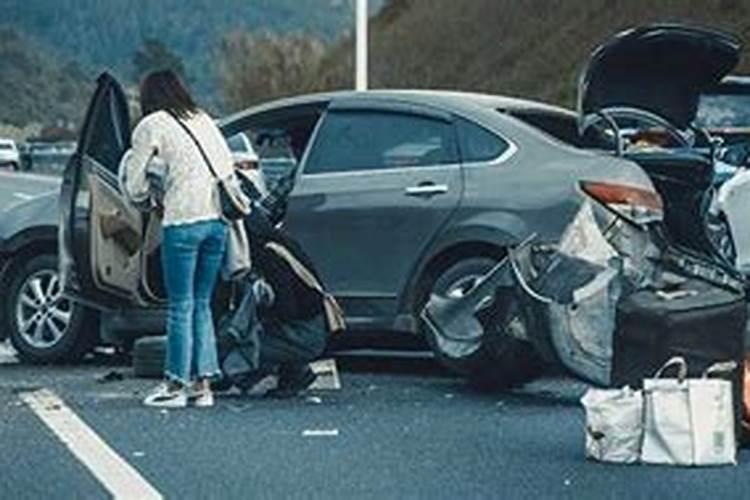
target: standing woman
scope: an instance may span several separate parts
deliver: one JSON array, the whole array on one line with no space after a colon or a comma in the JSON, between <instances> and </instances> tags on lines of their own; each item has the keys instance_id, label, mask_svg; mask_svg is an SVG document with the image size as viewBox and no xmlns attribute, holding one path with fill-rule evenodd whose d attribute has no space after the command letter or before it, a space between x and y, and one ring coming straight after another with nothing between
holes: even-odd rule
<instances>
[{"instance_id":1,"label":"standing woman","mask_svg":"<svg viewBox=\"0 0 750 500\"><path fill-rule=\"evenodd\" d=\"M162 262L168 302L165 380L145 398L144 405L164 407L185 407L189 399L197 406L213 406L210 380L220 374L211 308L211 301L226 245L227 225L222 221L215 180L208 163L221 178L231 174L233 167L232 155L221 133L210 116L197 107L186 88L174 72L167 70L150 73L144 78L140 90L140 101L143 117L133 132L132 148L122 160L122 188L132 201L141 204L149 198L151 189L146 171L151 158L156 157L166 165L163 183L163 223Z\"/></svg>"}]
</instances>

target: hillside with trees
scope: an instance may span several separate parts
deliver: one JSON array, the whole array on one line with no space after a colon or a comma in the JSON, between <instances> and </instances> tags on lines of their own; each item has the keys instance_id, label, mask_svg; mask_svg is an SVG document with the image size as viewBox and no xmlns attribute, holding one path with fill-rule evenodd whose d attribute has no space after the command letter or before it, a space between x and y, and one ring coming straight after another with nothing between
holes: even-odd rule
<instances>
[{"instance_id":1,"label":"hillside with trees","mask_svg":"<svg viewBox=\"0 0 750 500\"><path fill-rule=\"evenodd\" d=\"M268 33L309 35L328 40L334 40L354 25L353 0L134 0L0 0L1 22L15 28L54 50L60 58L77 61L81 66L94 73L106 68L128 81L133 75L133 54L148 41L161 44L183 61L186 78L209 102L215 93L217 76L214 61L223 35L237 30ZM376 10L384 0L371 0L371 9Z\"/></svg>"},{"instance_id":2,"label":"hillside with trees","mask_svg":"<svg viewBox=\"0 0 750 500\"><path fill-rule=\"evenodd\" d=\"M738 73L750 73L750 1L744 0L389 0L370 25L370 85L374 88L417 88L458 89L530 97L570 106L574 105L578 74L593 48L609 36L623 29L650 22L682 21L724 29L746 41L745 53ZM235 94L226 102L232 107L241 107L242 101L255 102L264 97L290 94L299 91L351 88L353 84L353 43L350 37L345 37L327 51L313 66L317 69L296 80L287 79L283 89L268 87L263 91L255 88L241 99ZM251 68L244 77L252 81L260 68Z\"/></svg>"},{"instance_id":3,"label":"hillside with trees","mask_svg":"<svg viewBox=\"0 0 750 500\"><path fill-rule=\"evenodd\" d=\"M90 79L76 63L59 61L42 47L12 29L0 27L0 59L2 66L0 73L0 122L18 128L22 128L37 123L36 128L40 130L43 125L67 127L78 122L85 110L85 105L90 97L93 88Z\"/></svg>"}]
</instances>

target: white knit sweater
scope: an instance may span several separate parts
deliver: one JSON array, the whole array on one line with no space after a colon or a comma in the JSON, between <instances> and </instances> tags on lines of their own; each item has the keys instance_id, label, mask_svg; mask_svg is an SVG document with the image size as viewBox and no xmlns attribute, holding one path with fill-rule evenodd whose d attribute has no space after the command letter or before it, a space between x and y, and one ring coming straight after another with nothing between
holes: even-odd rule
<instances>
[{"instance_id":1,"label":"white knit sweater","mask_svg":"<svg viewBox=\"0 0 750 500\"><path fill-rule=\"evenodd\" d=\"M154 156L166 165L164 176L164 208L163 225L176 225L220 218L220 209L217 197L216 182L198 149L192 139L170 114L164 111L157 111L143 118L135 128L132 138L132 147L123 158L120 168L121 188L133 201L141 202L149 196L150 187L146 174L147 166ZM231 153L220 131L210 116L201 111L182 121L190 130L199 142L217 174L223 179L234 171Z\"/></svg>"}]
</instances>

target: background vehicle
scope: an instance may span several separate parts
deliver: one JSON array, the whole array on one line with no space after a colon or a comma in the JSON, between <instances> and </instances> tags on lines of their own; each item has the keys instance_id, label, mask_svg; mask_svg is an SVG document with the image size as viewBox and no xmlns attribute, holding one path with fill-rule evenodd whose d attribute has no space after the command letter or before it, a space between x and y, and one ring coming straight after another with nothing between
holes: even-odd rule
<instances>
[{"instance_id":1,"label":"background vehicle","mask_svg":"<svg viewBox=\"0 0 750 500\"><path fill-rule=\"evenodd\" d=\"M22 359L33 362L74 361L95 344L98 338L96 316L81 306L61 296L62 289L58 277L58 235L60 178L56 177L31 176L20 173L2 178L2 206L0 210L0 287L3 291L3 300L0 304L0 341L9 337ZM20 192L24 197L13 197Z\"/></svg>"},{"instance_id":2,"label":"background vehicle","mask_svg":"<svg viewBox=\"0 0 750 500\"><path fill-rule=\"evenodd\" d=\"M62 141L56 142L31 141L23 144L21 150L21 165L24 170L33 170L37 172L45 173L60 174L63 170L69 159L75 151L76 146L75 142Z\"/></svg>"},{"instance_id":3,"label":"background vehicle","mask_svg":"<svg viewBox=\"0 0 750 500\"><path fill-rule=\"evenodd\" d=\"M233 135L227 138L227 143L229 147L237 169L242 170L245 175L249 178L262 193L266 193L267 189L265 177L260 165L259 158L254 149L247 135L241 132Z\"/></svg>"},{"instance_id":4,"label":"background vehicle","mask_svg":"<svg viewBox=\"0 0 750 500\"><path fill-rule=\"evenodd\" d=\"M0 139L0 166L8 166L17 171L20 167L20 156L15 141L8 139Z\"/></svg>"},{"instance_id":5,"label":"background vehicle","mask_svg":"<svg viewBox=\"0 0 750 500\"><path fill-rule=\"evenodd\" d=\"M649 179L637 166L623 160L579 151L502 112L515 105L533 109L532 103L488 96L422 91L383 91L366 93L344 92L296 97L256 107L222 120L221 125L227 137L243 132L258 143L256 150L288 159L291 169L286 176L294 180L284 224L291 235L306 249L330 291L337 296L354 331L391 330L415 333L420 332L418 314L431 294L459 294L497 263L510 247L534 232L541 242L555 242L587 197L579 190L579 182L608 183L626 191L654 193ZM129 122L125 97L116 81L102 74L82 131L79 149L64 174L61 202L63 216L61 269L67 294L89 305L111 311L140 309L159 311L163 303L158 268L158 229L153 222L127 205L117 186L116 173L120 157L129 144ZM529 373L534 357L530 344L500 336L495 350L476 353L455 369L490 378L492 366L518 364L518 372ZM536 104L538 112L555 110Z\"/></svg>"},{"instance_id":6,"label":"background vehicle","mask_svg":"<svg viewBox=\"0 0 750 500\"><path fill-rule=\"evenodd\" d=\"M708 89L701 93L696 118L696 125L709 131L712 136L721 137L724 145L728 146L737 144L750 142L750 77L744 76L729 76L722 79L720 83Z\"/></svg>"}]
</instances>

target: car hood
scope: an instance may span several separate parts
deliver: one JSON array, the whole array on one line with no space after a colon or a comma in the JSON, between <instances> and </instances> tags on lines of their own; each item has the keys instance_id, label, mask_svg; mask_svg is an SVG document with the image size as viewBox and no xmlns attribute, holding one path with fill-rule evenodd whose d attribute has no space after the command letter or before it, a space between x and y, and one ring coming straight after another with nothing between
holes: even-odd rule
<instances>
[{"instance_id":1,"label":"car hood","mask_svg":"<svg viewBox=\"0 0 750 500\"><path fill-rule=\"evenodd\" d=\"M587 116L607 108L617 106L635 107L656 113L680 128L687 128L695 118L699 97L702 91L716 84L738 64L741 47L740 41L730 34L708 29L675 24L660 24L635 28L619 33L595 49L579 78L578 97L579 121L583 122Z\"/></svg>"}]
</instances>

